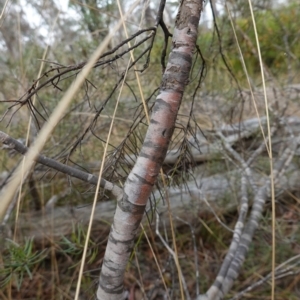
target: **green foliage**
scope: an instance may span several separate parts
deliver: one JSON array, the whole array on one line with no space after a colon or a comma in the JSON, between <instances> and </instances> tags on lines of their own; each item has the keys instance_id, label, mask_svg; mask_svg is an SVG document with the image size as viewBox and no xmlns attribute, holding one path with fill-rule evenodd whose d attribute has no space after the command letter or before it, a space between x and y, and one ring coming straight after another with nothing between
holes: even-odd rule
<instances>
[{"instance_id":1,"label":"green foliage","mask_svg":"<svg viewBox=\"0 0 300 300\"><path fill-rule=\"evenodd\" d=\"M80 2L82 3L76 2L70 2L70 5L82 16L82 20L81 25L86 29L93 35L96 37L104 38L107 34L109 30L109 26L110 26L113 20L112 16L114 12L117 8L115 2L107 0L106 1L92 0L84 0Z\"/></svg>"},{"instance_id":2,"label":"green foliage","mask_svg":"<svg viewBox=\"0 0 300 300\"><path fill-rule=\"evenodd\" d=\"M85 241L87 237L86 234L85 230L80 226L76 226L76 228L73 232L71 236L68 238L64 236L61 241L60 245L63 250L64 253L78 259L78 258L82 257L83 254ZM87 259L87 263L89 264L93 263L97 256L98 252L98 248L96 244L90 239L88 243L88 247L87 248L88 250L86 255ZM73 266L71 267L76 267L80 262L80 260L78 260L78 262Z\"/></svg>"},{"instance_id":3,"label":"green foliage","mask_svg":"<svg viewBox=\"0 0 300 300\"><path fill-rule=\"evenodd\" d=\"M114 95L93 128L93 135L87 136L70 158L67 153L92 120L94 111L99 110L125 68L125 64L119 59L108 67L95 69L90 75L82 90L78 92L70 108L53 133L43 152L69 164L73 161L82 164L99 160L103 151L103 142L106 138L115 100ZM285 74L289 68L295 69L299 66L300 46L300 30L299 5L296 1L274 10L256 10L255 14L263 60L267 67L275 74ZM116 4L112 1L85 0L80 3L70 2L82 18L75 27L64 25L63 40L50 50L49 61L67 66L87 60L114 22L113 15L117 15ZM26 240L23 247L8 239L3 252L0 267L0 284L3 286L13 281L19 290L25 277L31 278L37 276L36 269L46 257L46 249L38 253L33 250L32 240ZM20 97L20 91L15 88L18 81L24 77L24 89L31 85L32 80L37 78L37 72L43 52L43 46L30 41L23 45L22 57L23 65L14 58L0 57L1 64L6 64L6 69L0 77L4 98L10 99ZM201 27L198 43L206 62L208 73L205 79L205 89L211 84L215 93L221 86L228 89L226 97L234 99L234 92L227 76L218 76L228 71L221 58L219 41L215 30ZM240 6L240 11L234 21L239 41L250 76L256 79L260 72L252 21L244 1L237 1ZM68 277L62 270L65 265L68 269L68 273L74 272L74 278L77 274L77 269L82 257L87 232L81 227L76 227L70 236L63 237L59 244L55 244L55 257L51 263L57 259L60 264L60 270L57 276L63 278ZM232 235L223 228L213 217L213 220L199 219L202 225L199 236L206 247L198 251L205 254L205 248L209 249L204 261L214 266L212 250L218 251L223 255ZM50 84L39 93L36 107L39 113L35 113L42 126L76 76L77 70L70 76L62 76L55 87ZM123 121L116 124L112 145L117 146L127 133L129 125L124 120L129 119L137 105L132 99L139 97L134 71L130 71L126 83L125 92L119 107L120 116ZM230 22L224 17L220 17L217 21L220 30L222 51L233 73L242 84L245 77ZM155 87L160 85L162 73L160 60L165 38L159 28L151 53L149 69L141 73L144 94L151 94ZM250 250L250 255L246 265L250 275L261 270L255 268L263 261L268 261L270 254L270 245L259 236ZM66 189L66 184L61 182L57 176L51 181L50 176L43 180L51 182L43 191L43 199L48 199ZM147 125L142 122L128 141L129 149L139 150ZM198 82L202 62L199 56L193 69L191 82L185 94L186 100L190 99ZM14 137L24 137L26 133L27 113L25 118L12 118L18 121L10 125L10 134ZM223 161L223 156L219 154L206 165L209 175L218 174L228 167ZM86 185L75 182L71 187L74 194L65 197L60 201L75 203L74 192L80 196L78 201L85 202ZM99 244L90 239L88 243L87 262L90 266L102 255ZM278 261L282 261L292 255L287 242L278 247ZM258 170L264 173L269 173L269 159L261 156L256 162ZM191 237L177 233L181 251L190 247L187 239ZM10 169L12 162L6 153L1 158L2 169ZM177 174L183 170L176 167L176 172L170 176L170 183L174 182L175 176L180 177L178 182L181 186L185 175ZM235 195L233 190L224 195L222 199L223 203L230 202ZM147 48L146 44L133 51L136 58ZM136 65L137 69L141 70L146 61L146 55ZM120 172L124 178L130 168L125 164ZM84 276L86 286L91 286L91 277ZM26 189L25 203L32 201L29 193ZM8 81L9 72L19 76ZM66 262L59 261L60 256L71 258ZM299 244L299 234L291 236ZM209 280L206 275L203 283L208 286ZM144 247L141 238L136 245ZM0 112L3 114L8 104L4 105ZM178 1L172 1L171 5L178 6ZM44 71L50 69L50 62L45 67ZM235 219L236 216L224 216L228 219ZM102 139L91 139L98 134ZM49 262L45 260L44 264L47 269ZM68 40L68 35L77 37ZM129 56L122 58L126 62ZM169 39L168 54L171 43Z\"/></svg>"},{"instance_id":4,"label":"green foliage","mask_svg":"<svg viewBox=\"0 0 300 300\"><path fill-rule=\"evenodd\" d=\"M263 60L267 67L278 73L283 71L287 71L288 65L288 59L299 57L300 50L299 43L299 28L300 24L299 13L299 6L295 3L285 7L283 7L275 11L269 11L267 10L256 13L255 17L261 50ZM254 33L252 22L249 18L242 18L237 20L236 27L238 38L249 71L253 74L260 71L259 66ZM237 59L231 58L233 65L237 64ZM299 63L297 58L295 63Z\"/></svg>"},{"instance_id":5,"label":"green foliage","mask_svg":"<svg viewBox=\"0 0 300 300\"><path fill-rule=\"evenodd\" d=\"M33 238L31 239L26 239L24 245L20 245L13 241L8 239L7 240L4 251L2 253L2 262L0 265L0 286L4 286L13 280L16 284L19 290L25 276L27 276L32 280L32 272L33 268L41 262L45 257L46 253L46 249L38 252L33 252Z\"/></svg>"},{"instance_id":6,"label":"green foliage","mask_svg":"<svg viewBox=\"0 0 300 300\"><path fill-rule=\"evenodd\" d=\"M290 5L282 5L275 9L266 10L261 9L254 12L262 57L265 66L276 76L285 74L289 71L295 71L299 68L300 42L300 7L297 1L288 3ZM220 47L222 48L224 56L230 68L240 82L245 81L245 76L233 30L227 14L218 19L217 23L219 27L221 42L221 46L215 29L201 29L198 42L209 65L215 66L223 70L225 68L220 53ZM239 44L249 73L251 78L256 78L260 73L260 69L254 30L250 13L241 13L235 17L233 21Z\"/></svg>"}]
</instances>

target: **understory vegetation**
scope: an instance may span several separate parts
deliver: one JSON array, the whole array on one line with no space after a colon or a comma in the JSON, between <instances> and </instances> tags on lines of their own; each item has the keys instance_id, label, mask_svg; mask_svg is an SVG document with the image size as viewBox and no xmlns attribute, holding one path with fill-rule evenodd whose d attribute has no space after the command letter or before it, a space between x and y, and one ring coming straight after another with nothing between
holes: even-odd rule
<instances>
[{"instance_id":1,"label":"understory vegetation","mask_svg":"<svg viewBox=\"0 0 300 300\"><path fill-rule=\"evenodd\" d=\"M184 95L170 147L162 168L162 174L153 191L125 276L125 289L128 299L173 299L195 299L212 285L226 256L241 209L241 200L247 193L249 217L258 190L274 175L274 196L268 189L260 221L239 276L224 299L271 299L272 281L271 271L275 267L276 299L300 299L300 220L299 151L297 142L300 132L300 84L299 80L300 54L300 7L298 1L288 1L284 4L273 1L252 1L262 60L262 65L248 2L238 0L214 6L208 0L202 17L213 14L213 20L199 23L199 31L190 80ZM177 2L167 1L164 16L164 25L154 29L159 2L151 1L148 7L140 4L126 20L126 32L123 27L117 31L78 91L41 151L44 157L95 177L93 182L38 161L24 177L2 220L0 240L0 299L74 299L86 240L88 245L78 299L94 299L111 223L116 205L114 191L99 189L95 214L90 235L87 230L99 171L104 160L102 178L122 188L139 154L148 126L148 116L152 112L170 49ZM120 19L119 9L116 1L70 1L68 10L60 11L56 1L9 3L0 19L2 42L0 46L0 130L14 140L0 146L0 190L5 191L15 169L23 161L23 155L33 143L67 90L73 83L91 55ZM272 235L275 231L276 265L272 267ZM272 159L274 174L270 170L269 133L271 133ZM28 15L28 6L39 21L38 26ZM261 75L261 64L264 70L266 85L265 91ZM128 4L124 0L120 5L126 12ZM180 265L182 276L178 273L175 255ZM272 209L276 216L274 229ZM113 120L111 136L107 137Z\"/></svg>"}]
</instances>

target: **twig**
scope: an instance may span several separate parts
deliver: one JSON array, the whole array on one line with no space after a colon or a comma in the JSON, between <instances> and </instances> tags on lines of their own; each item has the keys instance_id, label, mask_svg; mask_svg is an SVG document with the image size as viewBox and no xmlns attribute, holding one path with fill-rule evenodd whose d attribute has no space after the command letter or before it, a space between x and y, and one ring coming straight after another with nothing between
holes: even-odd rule
<instances>
[{"instance_id":1,"label":"twig","mask_svg":"<svg viewBox=\"0 0 300 300\"><path fill-rule=\"evenodd\" d=\"M279 265L275 270L275 279L280 279L288 276L295 275L300 273L299 263L300 255L296 255L285 262ZM242 296L265 283L266 282L271 279L272 273L269 273L268 275L261 279L257 281L253 284L237 294L232 298L229 300L234 300L241 299ZM284 266L293 261L297 259L298 261L292 265L288 266L285 268L283 268ZM298 266L298 270L294 271L291 270Z\"/></svg>"},{"instance_id":2,"label":"twig","mask_svg":"<svg viewBox=\"0 0 300 300\"><path fill-rule=\"evenodd\" d=\"M221 131L219 131L218 133L217 131L217 136L219 136L221 138L223 145L228 152L233 156L233 158L237 160L241 165L254 192L255 191L257 190L257 187L253 180L253 175L250 167L240 155L240 154L235 151L230 144L226 141L226 137L223 135Z\"/></svg>"},{"instance_id":3,"label":"twig","mask_svg":"<svg viewBox=\"0 0 300 300\"><path fill-rule=\"evenodd\" d=\"M241 207L238 220L235 226L232 242L231 243L225 258L214 283L213 283L211 291L214 290L215 294L209 294L209 299L213 299L215 295L220 293L219 290L222 290L222 286L226 283L225 279L228 273L228 271L236 254L238 248L240 244L241 239L248 210L247 182L246 177L242 175L241 184Z\"/></svg>"},{"instance_id":4,"label":"twig","mask_svg":"<svg viewBox=\"0 0 300 300\"><path fill-rule=\"evenodd\" d=\"M53 159L47 157L43 155L38 155L35 161L58 171L76 178L80 179L93 185L97 185L98 177L92 174L88 173L82 171L66 165L59 162ZM22 154L25 155L28 150L28 148L18 141L9 136L5 132L0 131L0 142L8 146L9 149L13 149ZM122 189L116 185L102 178L100 180L100 186L104 189L110 191L116 199L121 199L123 194Z\"/></svg>"},{"instance_id":5,"label":"twig","mask_svg":"<svg viewBox=\"0 0 300 300\"><path fill-rule=\"evenodd\" d=\"M176 255L174 251L170 247L160 233L159 228L159 222L160 216L159 218L159 213L156 213L156 232L157 236L158 236L165 247L169 252L173 258L176 263ZM181 279L184 291L185 291L186 297L187 300L191 300L188 290L187 285L185 279L181 272Z\"/></svg>"},{"instance_id":6,"label":"twig","mask_svg":"<svg viewBox=\"0 0 300 300\"><path fill-rule=\"evenodd\" d=\"M237 277L240 269L247 253L255 231L258 226L266 199L270 196L270 191L271 177L269 177L265 184L258 190L254 198L254 201L251 213L244 229L234 256L231 261L230 265L227 270L227 274L222 274L222 276L218 277L214 283L209 289L205 295L199 295L197 299L199 300L206 299L215 300L222 299L230 289L234 281ZM285 171L294 155L299 143L299 139L295 139L291 146L287 147L277 163L273 173L274 183L277 183L282 175Z\"/></svg>"},{"instance_id":7,"label":"twig","mask_svg":"<svg viewBox=\"0 0 300 300\"><path fill-rule=\"evenodd\" d=\"M176 217L176 219L177 219L190 227L191 234L193 243L194 257L196 273L196 295L200 294L199 293L199 273L199 272L198 253L196 241L195 235L195 231L193 225L192 227L191 223L186 221L179 217Z\"/></svg>"}]
</instances>

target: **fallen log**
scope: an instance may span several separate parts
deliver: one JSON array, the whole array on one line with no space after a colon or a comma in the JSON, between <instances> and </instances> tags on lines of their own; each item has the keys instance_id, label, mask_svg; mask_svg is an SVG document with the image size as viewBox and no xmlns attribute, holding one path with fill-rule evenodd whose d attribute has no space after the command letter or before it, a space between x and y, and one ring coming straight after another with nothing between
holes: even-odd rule
<instances>
[{"instance_id":1,"label":"fallen log","mask_svg":"<svg viewBox=\"0 0 300 300\"><path fill-rule=\"evenodd\" d=\"M188 214L190 220L202 214L213 211L214 214L225 213L231 210L235 210L239 208L239 201L241 193L241 170L236 170L203 178L201 174L197 176L194 180L181 187L170 187L168 190L172 215L183 218ZM20 213L18 221L18 234L22 237L33 237L36 241L47 240L57 240L64 236L72 233L77 226L81 226L85 227L89 222L91 211L91 205L74 207L55 207L49 210L27 213ZM115 211L116 201L107 201L97 203L94 217L93 230L102 231L108 230ZM288 170L280 178L279 182L276 186L276 193L282 196L285 191L293 192L300 189L299 182L300 171L294 166L290 166ZM161 219L168 220L168 211L166 203L166 194L162 200L160 192L156 191L152 198L152 205L160 215ZM257 173L253 173L253 179L257 186L262 186L268 177ZM149 215L152 214L150 205L147 210ZM148 218L144 218L144 222L148 222Z\"/></svg>"},{"instance_id":2,"label":"fallen log","mask_svg":"<svg viewBox=\"0 0 300 300\"><path fill-rule=\"evenodd\" d=\"M188 182L180 187L170 187L168 190L168 196L170 200L172 215L180 217L184 217L187 213L196 216L199 214L214 210L216 214L238 208L240 197L241 184L240 182L242 169L236 169L235 171L227 172L212 176L205 176L203 172L199 170L199 175L195 175L195 179ZM62 236L70 234L75 227L79 225L86 226L90 218L91 205L77 207L53 207L52 209L20 214L17 225L20 236L27 237L33 237L37 240L46 239L56 239ZM250 137L259 130L259 124L258 119L249 119L238 124L222 126L219 130L225 137L228 146L233 146L240 141L241 138L246 138ZM213 143L209 144L205 138L200 136L197 141L191 140L195 154L195 161L199 155L202 161L206 160L217 153L225 153L223 141L217 138ZM289 117L287 118L282 118L282 127L281 132L273 138L274 148L277 152L284 146L286 141L293 138L286 133L289 132L299 136L300 118L296 117ZM107 201L97 203L96 213L94 217L94 228L106 230L111 222L115 209L116 201ZM277 192L288 191L293 191L299 189L298 184L298 180L300 172L295 166L290 166L288 171L283 175L276 186ZM167 215L167 207L165 204L165 195L162 200L160 194L157 190L153 196L152 204L156 207L157 212L161 214L162 218ZM252 171L252 180L256 186L260 186L264 184L266 176L256 173ZM167 161L169 163L176 161L177 154L175 149L168 152ZM15 144L9 144L9 148L15 148ZM262 124L266 121L264 117L260 119ZM87 178L93 178L90 174ZM149 207L147 212L151 213ZM196 144L201 147L196 148ZM197 169L193 174L197 174ZM98 182L96 177L94 181Z\"/></svg>"}]
</instances>

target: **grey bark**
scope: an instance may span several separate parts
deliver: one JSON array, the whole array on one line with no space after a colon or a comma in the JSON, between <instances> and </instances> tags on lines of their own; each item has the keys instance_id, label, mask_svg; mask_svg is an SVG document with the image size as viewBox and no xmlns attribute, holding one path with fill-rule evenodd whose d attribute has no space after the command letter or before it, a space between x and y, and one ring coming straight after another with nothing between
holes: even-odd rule
<instances>
[{"instance_id":1,"label":"grey bark","mask_svg":"<svg viewBox=\"0 0 300 300\"><path fill-rule=\"evenodd\" d=\"M196 41L199 21L202 8L202 1L183 0L180 4L178 14L176 19L172 42L172 47L165 72L163 76L160 92L156 99L147 133L137 160L125 183L124 190L124 195L122 200L118 201L117 207L110 233L101 271L97 295L98 300L103 299L117 300L123 298L123 282L124 274L135 240L142 219L144 214L147 202L157 178L166 155L171 138L175 127L175 123L185 87L187 85L192 64L192 59Z\"/></svg>"}]
</instances>

